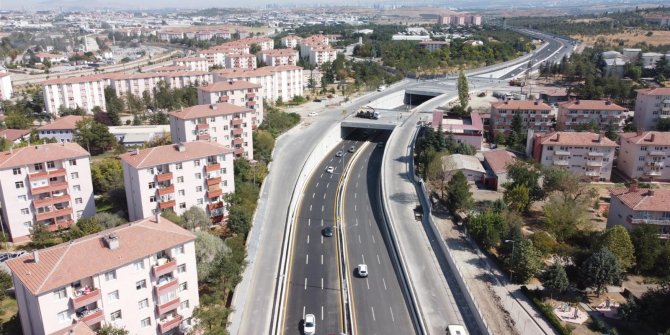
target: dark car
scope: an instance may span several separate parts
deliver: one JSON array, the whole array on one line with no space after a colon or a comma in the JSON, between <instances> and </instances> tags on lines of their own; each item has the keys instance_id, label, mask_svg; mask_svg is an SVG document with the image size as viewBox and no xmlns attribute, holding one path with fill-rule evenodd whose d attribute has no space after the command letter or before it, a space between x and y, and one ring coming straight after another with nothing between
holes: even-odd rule
<instances>
[{"instance_id":1,"label":"dark car","mask_svg":"<svg viewBox=\"0 0 670 335\"><path fill-rule=\"evenodd\" d=\"M332 237L333 235L333 227L329 226L327 227L325 227L322 231L323 236L328 237Z\"/></svg>"},{"instance_id":2,"label":"dark car","mask_svg":"<svg viewBox=\"0 0 670 335\"><path fill-rule=\"evenodd\" d=\"M352 153L356 150L355 146L351 146L348 150L351 154Z\"/></svg>"},{"instance_id":3,"label":"dark car","mask_svg":"<svg viewBox=\"0 0 670 335\"><path fill-rule=\"evenodd\" d=\"M336 156L337 157L342 157L343 155L343 151L337 151Z\"/></svg>"}]
</instances>

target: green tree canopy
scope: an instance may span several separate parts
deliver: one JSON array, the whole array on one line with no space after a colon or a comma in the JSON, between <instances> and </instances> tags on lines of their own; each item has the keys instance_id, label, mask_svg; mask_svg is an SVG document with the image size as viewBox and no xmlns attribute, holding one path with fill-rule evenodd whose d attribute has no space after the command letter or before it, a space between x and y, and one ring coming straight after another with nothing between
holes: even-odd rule
<instances>
[{"instance_id":1,"label":"green tree canopy","mask_svg":"<svg viewBox=\"0 0 670 335\"><path fill-rule=\"evenodd\" d=\"M579 268L581 278L583 283L586 287L593 288L598 297L606 289L606 285L619 285L622 280L622 271L615 255L606 248L602 248L587 258Z\"/></svg>"},{"instance_id":2,"label":"green tree canopy","mask_svg":"<svg viewBox=\"0 0 670 335\"><path fill-rule=\"evenodd\" d=\"M526 283L538 273L542 266L542 260L541 253L534 247L532 242L528 239L518 239L514 241L513 250L509 255L505 257L505 262L509 270L513 273L513 277L516 282L522 283Z\"/></svg>"},{"instance_id":3,"label":"green tree canopy","mask_svg":"<svg viewBox=\"0 0 670 335\"><path fill-rule=\"evenodd\" d=\"M565 241L574 235L579 229L586 228L589 222L586 217L587 211L584 202L575 202L558 195L552 195L544 206L544 223L546 230L552 234L560 241Z\"/></svg>"},{"instance_id":4,"label":"green tree canopy","mask_svg":"<svg viewBox=\"0 0 670 335\"><path fill-rule=\"evenodd\" d=\"M480 214L469 217L466 225L470 234L481 244L483 248L488 249L491 247L496 246L500 243L502 236L506 235L509 228L504 216L502 214L488 210Z\"/></svg>"},{"instance_id":5,"label":"green tree canopy","mask_svg":"<svg viewBox=\"0 0 670 335\"><path fill-rule=\"evenodd\" d=\"M104 194L113 189L124 188L124 184L122 164L120 160L115 158L105 158L107 159L91 162L91 170L94 192L96 194Z\"/></svg>"},{"instance_id":6,"label":"green tree canopy","mask_svg":"<svg viewBox=\"0 0 670 335\"><path fill-rule=\"evenodd\" d=\"M556 262L547 268L543 274L542 279L542 283L545 288L556 292L561 293L565 292L568 288L570 284L567 274L564 268L560 263Z\"/></svg>"},{"instance_id":7,"label":"green tree canopy","mask_svg":"<svg viewBox=\"0 0 670 335\"><path fill-rule=\"evenodd\" d=\"M600 246L608 249L617 259L622 270L624 271L632 267L634 264L635 259L634 254L634 247L627 230L622 226L618 225L607 230L601 237Z\"/></svg>"},{"instance_id":8,"label":"green tree canopy","mask_svg":"<svg viewBox=\"0 0 670 335\"><path fill-rule=\"evenodd\" d=\"M110 133L108 127L90 118L86 118L76 123L74 134L74 140L80 145L91 153L91 155L98 155L114 147L117 143L115 136Z\"/></svg>"},{"instance_id":9,"label":"green tree canopy","mask_svg":"<svg viewBox=\"0 0 670 335\"><path fill-rule=\"evenodd\" d=\"M523 184L519 184L506 189L504 192L503 199L507 207L512 210L520 213L528 211L530 204L529 190L527 186Z\"/></svg>"},{"instance_id":10,"label":"green tree canopy","mask_svg":"<svg viewBox=\"0 0 670 335\"><path fill-rule=\"evenodd\" d=\"M203 209L197 206L192 206L183 213L182 217L184 224L184 229L195 230L198 228L203 229L208 227L211 225L211 221Z\"/></svg>"},{"instance_id":11,"label":"green tree canopy","mask_svg":"<svg viewBox=\"0 0 670 335\"><path fill-rule=\"evenodd\" d=\"M636 271L644 273L651 273L654 269L658 258L662 250L662 246L658 236L659 232L659 228L654 225L638 225L631 231L630 235L635 253L635 257Z\"/></svg>"},{"instance_id":12,"label":"green tree canopy","mask_svg":"<svg viewBox=\"0 0 670 335\"><path fill-rule=\"evenodd\" d=\"M466 176L461 171L457 171L452 177L448 184L447 199L447 207L453 215L457 213L457 212L471 209L474 204L474 200L468 184Z\"/></svg>"},{"instance_id":13,"label":"green tree canopy","mask_svg":"<svg viewBox=\"0 0 670 335\"><path fill-rule=\"evenodd\" d=\"M462 70L459 73L458 81L457 85L459 102L462 109L466 110L467 107L469 102L469 91L467 78Z\"/></svg>"},{"instance_id":14,"label":"green tree canopy","mask_svg":"<svg viewBox=\"0 0 670 335\"><path fill-rule=\"evenodd\" d=\"M225 253L229 253L230 251L221 238L205 231L196 231L195 249L198 277L199 281L206 282L213 279L209 277L215 272L219 259L223 257Z\"/></svg>"}]
</instances>

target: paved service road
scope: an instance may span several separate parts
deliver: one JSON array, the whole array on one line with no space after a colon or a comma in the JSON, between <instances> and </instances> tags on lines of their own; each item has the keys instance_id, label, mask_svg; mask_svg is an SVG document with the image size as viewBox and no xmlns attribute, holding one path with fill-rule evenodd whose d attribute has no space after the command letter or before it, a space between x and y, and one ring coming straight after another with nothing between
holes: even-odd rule
<instances>
[{"instance_id":1,"label":"paved service road","mask_svg":"<svg viewBox=\"0 0 670 335\"><path fill-rule=\"evenodd\" d=\"M401 334L406 335L415 334L413 324L395 271L382 233L385 229L385 223L380 206L380 171L384 147L378 146L377 142L385 142L390 132L384 132L383 136L377 136L373 142L367 142L362 146L349 171L345 183L342 213L343 221L343 232L346 236L347 260L349 267L350 289L353 302L353 323L357 334L381 335L392 334ZM369 274L367 278L356 277L355 269L358 264L367 264Z\"/></svg>"},{"instance_id":2,"label":"paved service road","mask_svg":"<svg viewBox=\"0 0 670 335\"><path fill-rule=\"evenodd\" d=\"M284 313L283 334L302 334L302 324L305 314L315 314L317 334L339 334L342 330L342 309L340 297L341 289L338 265L337 233L332 237L323 237L323 228L335 226L335 200L343 169L353 155L346 155L341 158L334 155L339 148L328 154L316 169L303 190L295 223L295 230L290 254L286 309ZM359 145L354 141L343 141L344 147L348 148L352 145ZM326 172L329 167L334 168L332 173Z\"/></svg>"}]
</instances>

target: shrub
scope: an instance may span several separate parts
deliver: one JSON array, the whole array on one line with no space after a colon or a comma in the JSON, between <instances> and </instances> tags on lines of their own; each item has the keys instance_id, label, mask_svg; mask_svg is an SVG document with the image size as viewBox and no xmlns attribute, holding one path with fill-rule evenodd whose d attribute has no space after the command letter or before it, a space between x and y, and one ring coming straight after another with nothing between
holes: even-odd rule
<instances>
[{"instance_id":1,"label":"shrub","mask_svg":"<svg viewBox=\"0 0 670 335\"><path fill-rule=\"evenodd\" d=\"M538 310L542 313L552 326L558 330L559 334L563 335L567 335L571 334L571 330L564 326L558 318L553 312L553 308L547 304L541 301L537 296L536 292L530 291L525 285L520 287L520 289L526 296L530 298L532 302Z\"/></svg>"}]
</instances>

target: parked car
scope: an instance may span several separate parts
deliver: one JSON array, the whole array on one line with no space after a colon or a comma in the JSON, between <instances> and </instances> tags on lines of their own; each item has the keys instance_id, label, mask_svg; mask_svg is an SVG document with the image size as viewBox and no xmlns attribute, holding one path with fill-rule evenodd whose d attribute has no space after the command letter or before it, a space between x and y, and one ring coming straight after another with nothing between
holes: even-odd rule
<instances>
[{"instance_id":1,"label":"parked car","mask_svg":"<svg viewBox=\"0 0 670 335\"><path fill-rule=\"evenodd\" d=\"M314 335L316 331L315 316L312 314L307 314L306 316L305 314L304 330L304 334L307 335Z\"/></svg>"},{"instance_id":2,"label":"parked car","mask_svg":"<svg viewBox=\"0 0 670 335\"><path fill-rule=\"evenodd\" d=\"M310 112L308 115L308 116L313 117L318 115L318 113L316 112Z\"/></svg>"}]
</instances>

